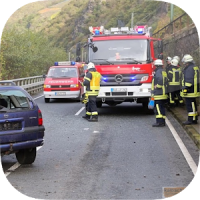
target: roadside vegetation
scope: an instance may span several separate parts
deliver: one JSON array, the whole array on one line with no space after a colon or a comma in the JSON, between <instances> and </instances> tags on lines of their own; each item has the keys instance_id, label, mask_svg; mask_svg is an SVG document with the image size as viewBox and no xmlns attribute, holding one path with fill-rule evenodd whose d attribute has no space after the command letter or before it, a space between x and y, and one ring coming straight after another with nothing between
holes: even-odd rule
<instances>
[{"instance_id":1,"label":"roadside vegetation","mask_svg":"<svg viewBox=\"0 0 200 200\"><path fill-rule=\"evenodd\" d=\"M7 80L25 77L36 76L43 74L45 74L49 66L53 65L55 61L66 60L66 54L63 48L56 47L44 36L39 33L35 33L31 31L26 31L22 33L18 32L15 28L5 31L1 39L0 63L1 75L2 80Z\"/></svg>"},{"instance_id":2,"label":"roadside vegetation","mask_svg":"<svg viewBox=\"0 0 200 200\"><path fill-rule=\"evenodd\" d=\"M108 30L110 27L125 26L131 27L131 16L134 12L133 25L135 25L142 22L152 27L153 32L168 24L170 19L170 7L166 2L139 0L55 0L49 0L47 1L39 1L28 4L19 9L11 16L6 25L2 34L0 54L0 77L3 79L12 79L40 75L46 72L49 67L57 60L68 60L68 52L70 51L71 59L75 59L75 47L78 42L84 44L87 40L89 33L88 26L99 26L103 25ZM174 18L180 16L183 11L179 8L175 6L175 13Z\"/></svg>"}]
</instances>

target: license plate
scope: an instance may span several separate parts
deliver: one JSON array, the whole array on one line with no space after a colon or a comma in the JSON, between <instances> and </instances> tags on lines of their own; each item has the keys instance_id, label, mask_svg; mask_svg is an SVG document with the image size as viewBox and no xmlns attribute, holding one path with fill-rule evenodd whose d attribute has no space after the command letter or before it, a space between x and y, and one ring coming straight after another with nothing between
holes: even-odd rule
<instances>
[{"instance_id":1,"label":"license plate","mask_svg":"<svg viewBox=\"0 0 200 200\"><path fill-rule=\"evenodd\" d=\"M0 126L0 131L13 130L19 130L23 127L21 127L21 122L13 122L11 123L1 123Z\"/></svg>"},{"instance_id":2,"label":"license plate","mask_svg":"<svg viewBox=\"0 0 200 200\"><path fill-rule=\"evenodd\" d=\"M111 88L111 92L127 92L127 88Z\"/></svg>"},{"instance_id":3,"label":"license plate","mask_svg":"<svg viewBox=\"0 0 200 200\"><path fill-rule=\"evenodd\" d=\"M66 92L55 92L55 95L58 96L65 96L66 94Z\"/></svg>"}]
</instances>

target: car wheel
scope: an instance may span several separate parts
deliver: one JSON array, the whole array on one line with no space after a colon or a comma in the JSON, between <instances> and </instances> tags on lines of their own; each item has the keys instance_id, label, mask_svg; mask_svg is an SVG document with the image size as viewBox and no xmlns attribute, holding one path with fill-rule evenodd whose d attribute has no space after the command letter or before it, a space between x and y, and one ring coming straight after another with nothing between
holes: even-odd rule
<instances>
[{"instance_id":1,"label":"car wheel","mask_svg":"<svg viewBox=\"0 0 200 200\"><path fill-rule=\"evenodd\" d=\"M31 164L35 161L36 155L36 146L35 148L26 149L18 150L20 151L16 152L16 156L17 160L20 164Z\"/></svg>"},{"instance_id":2,"label":"car wheel","mask_svg":"<svg viewBox=\"0 0 200 200\"><path fill-rule=\"evenodd\" d=\"M50 98L45 98L44 97L45 103L49 103L50 102Z\"/></svg>"}]
</instances>

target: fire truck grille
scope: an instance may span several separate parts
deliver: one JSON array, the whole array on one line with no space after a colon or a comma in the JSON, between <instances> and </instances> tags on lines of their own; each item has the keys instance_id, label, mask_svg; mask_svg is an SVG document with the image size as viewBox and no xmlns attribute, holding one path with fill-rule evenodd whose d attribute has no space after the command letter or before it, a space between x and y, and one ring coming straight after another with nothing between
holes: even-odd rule
<instances>
[{"instance_id":1,"label":"fire truck grille","mask_svg":"<svg viewBox=\"0 0 200 200\"><path fill-rule=\"evenodd\" d=\"M69 85L51 85L51 88L69 88L71 86Z\"/></svg>"},{"instance_id":2,"label":"fire truck grille","mask_svg":"<svg viewBox=\"0 0 200 200\"><path fill-rule=\"evenodd\" d=\"M140 80L141 82L142 77L147 76L149 75L147 74L116 74L118 75L114 74L102 74L102 77L101 86L120 86L118 85L123 86L139 86L141 85Z\"/></svg>"}]
</instances>

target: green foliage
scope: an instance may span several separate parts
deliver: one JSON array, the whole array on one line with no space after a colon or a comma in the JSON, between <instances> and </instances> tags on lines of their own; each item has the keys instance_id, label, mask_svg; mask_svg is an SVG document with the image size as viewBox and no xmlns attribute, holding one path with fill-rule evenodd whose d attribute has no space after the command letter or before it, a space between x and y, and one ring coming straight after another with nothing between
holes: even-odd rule
<instances>
[{"instance_id":1,"label":"green foliage","mask_svg":"<svg viewBox=\"0 0 200 200\"><path fill-rule=\"evenodd\" d=\"M134 17L133 21L135 26L138 22L143 22L152 27L152 32L160 27L168 24L170 16L170 3L168 6L168 13L163 13L162 7L166 2L139 0L106 0L102 1L98 0L71 0L67 1L59 0L49 0L47 1L40 1L28 4L15 12L9 19L2 36L2 45L0 55L0 65L3 79L17 78L42 74L56 60L66 60L66 52L70 52L73 59L75 51L74 47L78 42L85 43L89 34L88 26L100 26L102 25L107 29L118 26L118 20L121 20L125 26L131 26L131 14L134 13ZM175 6L174 9L174 18L181 15L184 12L179 8Z\"/></svg>"},{"instance_id":2,"label":"green foliage","mask_svg":"<svg viewBox=\"0 0 200 200\"><path fill-rule=\"evenodd\" d=\"M21 33L14 29L8 30L10 31L5 31L2 37L1 45L0 58L2 78L4 80L18 78L33 76L40 75L46 72L51 65L56 61L62 60L66 60L66 54L64 49L58 48L53 46L46 37L38 33L34 33L30 31L28 31Z\"/></svg>"}]
</instances>

